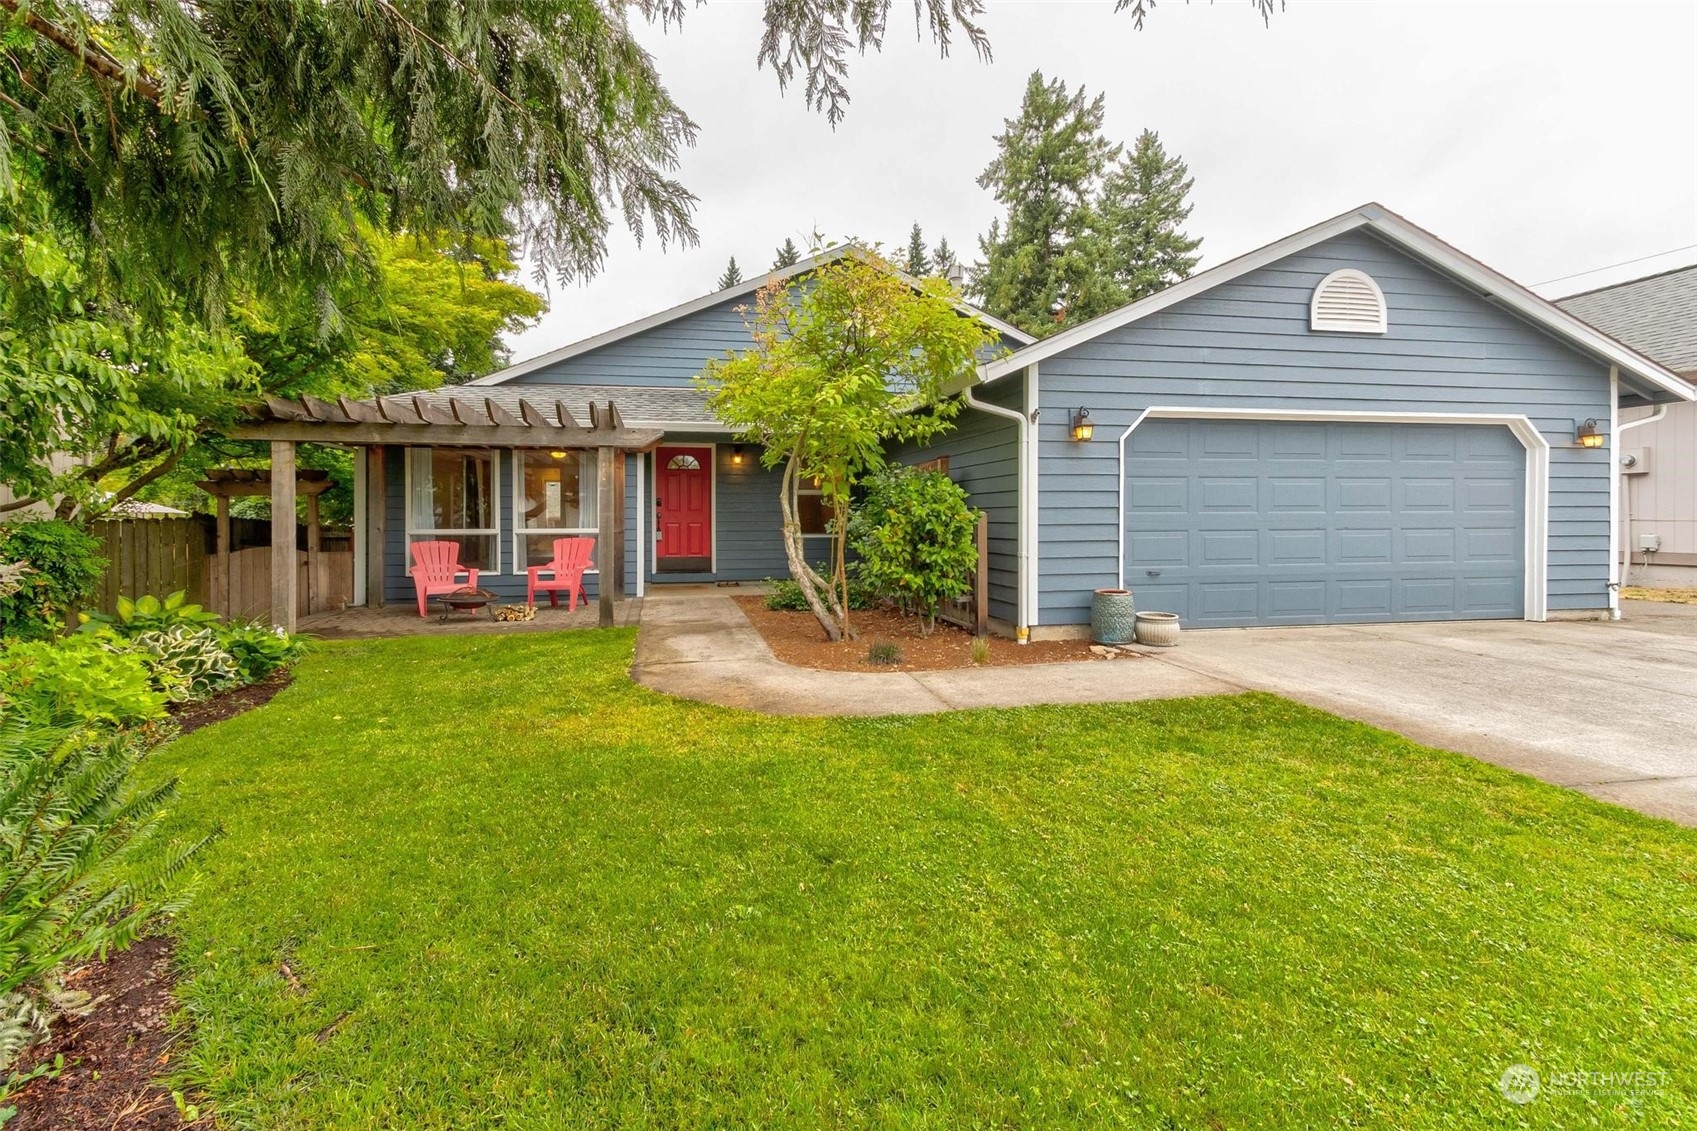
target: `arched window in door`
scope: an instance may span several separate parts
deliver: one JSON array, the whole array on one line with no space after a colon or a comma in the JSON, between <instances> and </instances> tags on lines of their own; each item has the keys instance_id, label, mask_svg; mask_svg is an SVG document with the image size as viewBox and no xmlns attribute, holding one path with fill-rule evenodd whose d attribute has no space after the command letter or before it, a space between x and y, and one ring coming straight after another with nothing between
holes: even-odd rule
<instances>
[{"instance_id":1,"label":"arched window in door","mask_svg":"<svg viewBox=\"0 0 1697 1131\"><path fill-rule=\"evenodd\" d=\"M685 453L680 453L672 456L665 465L668 470L701 470L701 464L696 455Z\"/></svg>"}]
</instances>

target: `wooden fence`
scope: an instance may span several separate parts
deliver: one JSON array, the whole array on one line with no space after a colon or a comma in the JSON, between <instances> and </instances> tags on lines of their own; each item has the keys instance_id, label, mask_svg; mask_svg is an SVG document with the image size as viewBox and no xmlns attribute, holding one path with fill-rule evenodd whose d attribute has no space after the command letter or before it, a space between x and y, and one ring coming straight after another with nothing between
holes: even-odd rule
<instances>
[{"instance_id":1,"label":"wooden fence","mask_svg":"<svg viewBox=\"0 0 1697 1131\"><path fill-rule=\"evenodd\" d=\"M968 591L961 597L943 603L938 610L938 618L981 635L989 633L988 574L988 515L980 511L976 529L976 567L968 573Z\"/></svg>"},{"instance_id":2,"label":"wooden fence","mask_svg":"<svg viewBox=\"0 0 1697 1131\"><path fill-rule=\"evenodd\" d=\"M109 565L101 587L91 604L98 612L114 612L119 595L133 598L147 593L161 597L181 589L187 592L190 600L225 615L241 618L265 617L271 609L269 523L253 522L248 538L238 537L230 554L229 607L219 607L218 558L212 551L211 519L203 516L180 518L104 520L93 524L91 532L103 542ZM333 534L325 535L318 578L312 578L306 552L298 552L297 615L343 608L353 600L353 571L351 545Z\"/></svg>"}]
</instances>

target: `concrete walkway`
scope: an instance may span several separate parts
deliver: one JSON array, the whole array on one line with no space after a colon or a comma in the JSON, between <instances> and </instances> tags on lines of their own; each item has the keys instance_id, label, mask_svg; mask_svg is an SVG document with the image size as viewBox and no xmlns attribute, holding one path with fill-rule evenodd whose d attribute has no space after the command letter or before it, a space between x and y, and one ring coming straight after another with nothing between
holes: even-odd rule
<instances>
[{"instance_id":1,"label":"concrete walkway","mask_svg":"<svg viewBox=\"0 0 1697 1131\"><path fill-rule=\"evenodd\" d=\"M790 666L778 660L731 598L713 593L664 594L655 589L645 598L632 675L638 683L663 693L771 714L808 716L919 714L966 708L1127 701L1228 693L1243 690L1227 681L1145 657L1062 664L1012 666L928 672L852 673L821 671Z\"/></svg>"},{"instance_id":2,"label":"concrete walkway","mask_svg":"<svg viewBox=\"0 0 1697 1131\"><path fill-rule=\"evenodd\" d=\"M906 673L841 673L798 668L779 662L732 599L706 590L683 595L648 595L632 673L637 682L663 693L773 714L818 716L928 713L963 708L1130 701L1265 690L1658 816L1697 826L1697 607L1630 603L1624 622L1466 622L1193 632L1177 650L1143 650L1137 657L1093 662Z\"/></svg>"}]
</instances>

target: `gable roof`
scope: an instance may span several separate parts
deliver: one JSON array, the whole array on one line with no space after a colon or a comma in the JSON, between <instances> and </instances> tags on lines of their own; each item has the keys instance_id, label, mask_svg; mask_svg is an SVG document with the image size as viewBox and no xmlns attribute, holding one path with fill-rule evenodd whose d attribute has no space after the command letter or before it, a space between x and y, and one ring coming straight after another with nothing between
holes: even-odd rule
<instances>
[{"instance_id":1,"label":"gable roof","mask_svg":"<svg viewBox=\"0 0 1697 1131\"><path fill-rule=\"evenodd\" d=\"M1679 373L1697 371L1697 263L1606 287L1598 288L1554 300L1556 305Z\"/></svg>"},{"instance_id":2,"label":"gable roof","mask_svg":"<svg viewBox=\"0 0 1697 1131\"><path fill-rule=\"evenodd\" d=\"M842 244L827 249L786 268L777 269L729 288L705 295L515 364L491 374L464 383L477 386L497 385L516 380L546 367L637 335L674 321L753 293L773 283L793 279L819 267L858 253L854 245ZM963 301L956 300L953 305L961 312L982 322L1018 343L1028 344L1036 340L1023 331ZM919 280L899 270L895 273L917 289Z\"/></svg>"},{"instance_id":3,"label":"gable roof","mask_svg":"<svg viewBox=\"0 0 1697 1131\"><path fill-rule=\"evenodd\" d=\"M1697 400L1697 388L1664 366L1612 338L1375 202L1369 203L1195 275L1160 292L1083 323L979 367L977 381L993 381L1138 320L1312 246L1351 231L1368 230L1417 259L1440 270L1499 305L1579 349L1618 368L1622 378L1659 399Z\"/></svg>"}]
</instances>

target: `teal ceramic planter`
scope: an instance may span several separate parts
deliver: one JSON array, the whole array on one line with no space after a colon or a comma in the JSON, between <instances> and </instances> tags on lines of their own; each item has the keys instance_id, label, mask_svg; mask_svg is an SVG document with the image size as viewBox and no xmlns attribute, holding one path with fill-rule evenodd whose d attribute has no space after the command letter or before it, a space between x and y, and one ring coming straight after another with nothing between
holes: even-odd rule
<instances>
[{"instance_id":1,"label":"teal ceramic planter","mask_svg":"<svg viewBox=\"0 0 1697 1131\"><path fill-rule=\"evenodd\" d=\"M1133 642L1136 631L1136 613L1132 591L1125 589L1096 589L1093 594L1091 606L1091 639L1098 644L1119 645Z\"/></svg>"}]
</instances>

